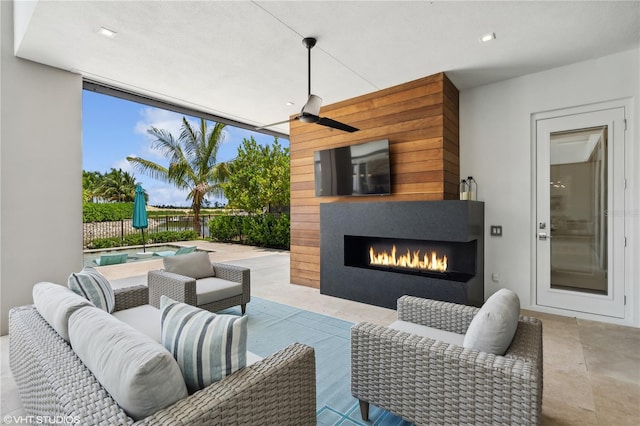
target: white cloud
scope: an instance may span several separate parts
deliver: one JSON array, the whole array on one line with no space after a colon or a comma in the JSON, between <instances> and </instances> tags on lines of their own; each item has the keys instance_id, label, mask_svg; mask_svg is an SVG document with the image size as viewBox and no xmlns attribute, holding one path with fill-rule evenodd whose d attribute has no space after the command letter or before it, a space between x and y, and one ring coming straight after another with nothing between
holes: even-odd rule
<instances>
[{"instance_id":1,"label":"white cloud","mask_svg":"<svg viewBox=\"0 0 640 426\"><path fill-rule=\"evenodd\" d=\"M191 201L186 198L188 191L186 190L180 190L169 184L165 184L158 181L150 181L146 178L147 184L143 183L143 187L147 192L149 196L148 204L155 206L172 205L170 206L190 207ZM220 198L207 197L213 207L213 204L217 201L221 204L225 204L228 202L224 197ZM207 207L204 204L203 207Z\"/></svg>"},{"instance_id":2,"label":"white cloud","mask_svg":"<svg viewBox=\"0 0 640 426\"><path fill-rule=\"evenodd\" d=\"M125 172L129 172L131 174L135 174L135 171L132 165L125 157L116 161L111 167L117 169L121 169ZM131 154L127 156L137 157L136 156L135 154Z\"/></svg>"},{"instance_id":3,"label":"white cloud","mask_svg":"<svg viewBox=\"0 0 640 426\"><path fill-rule=\"evenodd\" d=\"M159 206L163 205L184 206L189 206L191 202L186 200L186 198L188 191L184 190L180 190L170 185L163 186L152 186L146 189L150 199L148 201L149 205Z\"/></svg>"},{"instance_id":4,"label":"white cloud","mask_svg":"<svg viewBox=\"0 0 640 426\"><path fill-rule=\"evenodd\" d=\"M152 127L169 131L176 138L179 136L182 123L182 115L169 111L152 107L144 107L139 112L140 118L134 126L134 133L143 136L145 141L139 154L139 156L156 162L163 163L161 160L165 160L165 157L158 151L152 148L152 144L156 139L146 131Z\"/></svg>"},{"instance_id":5,"label":"white cloud","mask_svg":"<svg viewBox=\"0 0 640 426\"><path fill-rule=\"evenodd\" d=\"M168 131L176 137L179 135L182 122L182 115L177 113L161 109L150 107L146 107L141 109L139 113L141 118L136 124L133 131L137 134L141 134L152 140L153 138L146 132L149 128L154 127Z\"/></svg>"}]
</instances>

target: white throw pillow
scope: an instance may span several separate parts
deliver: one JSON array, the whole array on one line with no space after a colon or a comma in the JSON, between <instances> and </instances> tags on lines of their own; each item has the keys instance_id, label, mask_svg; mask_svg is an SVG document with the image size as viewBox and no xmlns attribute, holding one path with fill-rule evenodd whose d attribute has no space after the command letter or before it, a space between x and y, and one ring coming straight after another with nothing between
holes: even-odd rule
<instances>
[{"instance_id":1,"label":"white throw pillow","mask_svg":"<svg viewBox=\"0 0 640 426\"><path fill-rule=\"evenodd\" d=\"M108 280L94 268L85 266L81 272L71 274L68 279L68 287L74 292L92 302L97 307L104 310L109 313L113 312L115 305L115 298L113 290Z\"/></svg>"},{"instance_id":2,"label":"white throw pillow","mask_svg":"<svg viewBox=\"0 0 640 426\"><path fill-rule=\"evenodd\" d=\"M62 285L46 282L41 282L34 286L32 292L34 304L39 313L60 336L68 342L69 338L68 324L70 316L77 310L86 306L94 306L91 302L75 293Z\"/></svg>"},{"instance_id":3,"label":"white throw pillow","mask_svg":"<svg viewBox=\"0 0 640 426\"><path fill-rule=\"evenodd\" d=\"M190 393L202 389L246 366L247 320L247 316L240 317L232 315L219 315L182 303L173 300L165 296L161 296L160 306L161 314L161 338L164 346L177 360Z\"/></svg>"},{"instance_id":4,"label":"white throw pillow","mask_svg":"<svg viewBox=\"0 0 640 426\"><path fill-rule=\"evenodd\" d=\"M506 289L501 289L488 298L471 322L464 339L463 347L498 355L503 355L509 347L517 329L520 312L520 304L518 296L513 291Z\"/></svg>"},{"instance_id":5,"label":"white throw pillow","mask_svg":"<svg viewBox=\"0 0 640 426\"><path fill-rule=\"evenodd\" d=\"M177 256L165 257L163 259L164 269L169 272L197 279L215 276L214 271L208 252L195 252Z\"/></svg>"},{"instance_id":6,"label":"white throw pillow","mask_svg":"<svg viewBox=\"0 0 640 426\"><path fill-rule=\"evenodd\" d=\"M86 307L74 312L69 321L69 334L73 350L113 398L129 416L136 420L144 418L188 396L187 390L178 365L169 352L160 344L100 309Z\"/></svg>"}]
</instances>

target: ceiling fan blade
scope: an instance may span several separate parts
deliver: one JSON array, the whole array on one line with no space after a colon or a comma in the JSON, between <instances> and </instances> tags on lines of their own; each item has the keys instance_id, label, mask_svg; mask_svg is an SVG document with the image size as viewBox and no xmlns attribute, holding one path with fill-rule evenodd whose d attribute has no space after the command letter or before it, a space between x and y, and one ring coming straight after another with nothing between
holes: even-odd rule
<instances>
[{"instance_id":1,"label":"ceiling fan blade","mask_svg":"<svg viewBox=\"0 0 640 426\"><path fill-rule=\"evenodd\" d=\"M317 116L319 115L320 110L322 103L322 98L316 95L310 94L307 101L303 107L301 112L303 115L306 114Z\"/></svg>"},{"instance_id":2,"label":"ceiling fan blade","mask_svg":"<svg viewBox=\"0 0 640 426\"><path fill-rule=\"evenodd\" d=\"M259 127L256 127L256 131L262 129L297 120L301 121L303 123L316 123L328 127L348 132L354 132L360 130L356 128L329 118L321 117L319 115L322 104L322 98L316 95L311 94L311 49L316 45L316 39L311 37L303 38L303 45L308 49L308 91L309 95L307 101L302 108L300 115L291 119Z\"/></svg>"},{"instance_id":3,"label":"ceiling fan blade","mask_svg":"<svg viewBox=\"0 0 640 426\"><path fill-rule=\"evenodd\" d=\"M324 117L320 117L317 124L333 128L351 133L359 130L359 129L343 123L334 120L329 118Z\"/></svg>"},{"instance_id":4,"label":"ceiling fan blade","mask_svg":"<svg viewBox=\"0 0 640 426\"><path fill-rule=\"evenodd\" d=\"M297 116L291 119L285 120L279 122L271 123L267 125L261 126L254 128L257 130L259 130L271 127L282 124L291 122L299 119L301 117Z\"/></svg>"}]
</instances>

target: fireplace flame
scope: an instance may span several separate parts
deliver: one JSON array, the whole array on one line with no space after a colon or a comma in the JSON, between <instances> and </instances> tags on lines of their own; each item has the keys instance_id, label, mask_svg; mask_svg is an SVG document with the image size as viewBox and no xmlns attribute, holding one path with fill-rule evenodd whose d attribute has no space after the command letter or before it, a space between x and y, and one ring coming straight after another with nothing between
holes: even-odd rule
<instances>
[{"instance_id":1,"label":"fireplace flame","mask_svg":"<svg viewBox=\"0 0 640 426\"><path fill-rule=\"evenodd\" d=\"M390 255L387 251L378 252L372 247L369 248L370 265L383 266L391 266L411 269L426 270L444 272L447 270L447 256L443 256L439 258L436 252L426 253L421 256L419 249L412 252L407 248L406 254L398 255L396 245L393 245Z\"/></svg>"}]
</instances>

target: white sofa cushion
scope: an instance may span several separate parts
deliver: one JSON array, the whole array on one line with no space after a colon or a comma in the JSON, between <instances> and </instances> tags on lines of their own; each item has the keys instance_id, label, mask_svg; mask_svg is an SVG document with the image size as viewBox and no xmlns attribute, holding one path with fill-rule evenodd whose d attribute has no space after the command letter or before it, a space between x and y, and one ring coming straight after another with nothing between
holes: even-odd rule
<instances>
[{"instance_id":1,"label":"white sofa cushion","mask_svg":"<svg viewBox=\"0 0 640 426\"><path fill-rule=\"evenodd\" d=\"M215 276L214 270L208 252L195 252L177 256L165 257L163 259L164 269L169 272L197 279L207 277L211 277Z\"/></svg>"},{"instance_id":2,"label":"white sofa cushion","mask_svg":"<svg viewBox=\"0 0 640 426\"><path fill-rule=\"evenodd\" d=\"M503 355L509 347L517 329L520 312L520 304L518 296L513 291L503 288L489 297L485 303L477 313L471 322L465 335L463 346L466 348L471 348L479 351L499 355Z\"/></svg>"},{"instance_id":3,"label":"white sofa cushion","mask_svg":"<svg viewBox=\"0 0 640 426\"><path fill-rule=\"evenodd\" d=\"M97 307L111 313L115 306L115 298L113 290L108 280L94 268L90 267L86 267L80 272L71 274L68 279L68 287L77 294L89 300Z\"/></svg>"},{"instance_id":4,"label":"white sofa cushion","mask_svg":"<svg viewBox=\"0 0 640 426\"><path fill-rule=\"evenodd\" d=\"M150 337L161 344L161 311L151 305L144 305L120 311L116 311L112 315L130 326ZM251 365L263 359L262 357L251 352L247 351L246 356L246 366Z\"/></svg>"},{"instance_id":5,"label":"white sofa cushion","mask_svg":"<svg viewBox=\"0 0 640 426\"><path fill-rule=\"evenodd\" d=\"M214 277L198 279L196 283L196 302L198 306L221 300L242 294L242 284Z\"/></svg>"},{"instance_id":6,"label":"white sofa cushion","mask_svg":"<svg viewBox=\"0 0 640 426\"><path fill-rule=\"evenodd\" d=\"M93 307L85 307L76 311L69 319L69 334L72 347L77 355L114 399L130 417L138 420L148 416L186 397L188 393L179 367L169 352L160 344L104 311Z\"/></svg>"},{"instance_id":7,"label":"white sofa cushion","mask_svg":"<svg viewBox=\"0 0 640 426\"><path fill-rule=\"evenodd\" d=\"M94 306L91 302L67 288L61 285L48 282L40 282L34 286L32 292L34 304L39 313L49 324L64 340L69 341L69 334L68 327L69 317L77 310L86 306Z\"/></svg>"},{"instance_id":8,"label":"white sofa cushion","mask_svg":"<svg viewBox=\"0 0 640 426\"><path fill-rule=\"evenodd\" d=\"M441 341L450 344L454 344L459 346L463 346L464 335L455 333L405 321L397 320L388 326L388 328L405 332L423 337L426 337L437 341Z\"/></svg>"},{"instance_id":9,"label":"white sofa cushion","mask_svg":"<svg viewBox=\"0 0 640 426\"><path fill-rule=\"evenodd\" d=\"M161 335L163 344L178 362L188 388L190 392L194 392L226 377L246 366L247 316L241 317L230 315L219 315L182 303L173 300L163 295L160 300L162 323Z\"/></svg>"},{"instance_id":10,"label":"white sofa cushion","mask_svg":"<svg viewBox=\"0 0 640 426\"><path fill-rule=\"evenodd\" d=\"M141 305L131 308L114 312L112 315L121 321L127 324L151 338L156 342L161 344L161 319L160 310L151 305Z\"/></svg>"}]
</instances>

